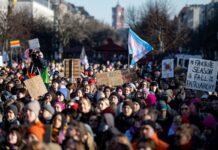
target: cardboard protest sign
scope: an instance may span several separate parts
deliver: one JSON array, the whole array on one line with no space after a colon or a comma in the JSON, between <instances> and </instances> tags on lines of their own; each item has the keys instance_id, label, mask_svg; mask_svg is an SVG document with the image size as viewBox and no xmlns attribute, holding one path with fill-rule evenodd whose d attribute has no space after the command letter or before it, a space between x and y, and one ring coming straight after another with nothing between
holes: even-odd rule
<instances>
[{"instance_id":1,"label":"cardboard protest sign","mask_svg":"<svg viewBox=\"0 0 218 150\"><path fill-rule=\"evenodd\" d=\"M29 48L32 49L40 48L40 46L39 39L37 38L33 39L28 41L29 45Z\"/></svg>"},{"instance_id":2,"label":"cardboard protest sign","mask_svg":"<svg viewBox=\"0 0 218 150\"><path fill-rule=\"evenodd\" d=\"M64 60L65 72L65 76L69 78L79 78L81 73L80 60L81 59L66 59Z\"/></svg>"},{"instance_id":3,"label":"cardboard protest sign","mask_svg":"<svg viewBox=\"0 0 218 150\"><path fill-rule=\"evenodd\" d=\"M186 88L194 89L197 90L214 92L215 91L217 76L218 66L218 62L216 61L207 60L201 59L195 59L193 58L189 60L188 73L187 72Z\"/></svg>"},{"instance_id":4,"label":"cardboard protest sign","mask_svg":"<svg viewBox=\"0 0 218 150\"><path fill-rule=\"evenodd\" d=\"M162 78L170 78L174 77L174 59L166 59L162 60Z\"/></svg>"},{"instance_id":5,"label":"cardboard protest sign","mask_svg":"<svg viewBox=\"0 0 218 150\"><path fill-rule=\"evenodd\" d=\"M27 80L24 81L24 83L31 97L36 99L40 96L42 96L48 92L42 79L40 75L36 76Z\"/></svg>"},{"instance_id":6,"label":"cardboard protest sign","mask_svg":"<svg viewBox=\"0 0 218 150\"><path fill-rule=\"evenodd\" d=\"M133 69L129 69L127 70L123 70L121 71L122 75L123 83L126 83L131 82L137 80L137 75L135 70Z\"/></svg>"},{"instance_id":7,"label":"cardboard protest sign","mask_svg":"<svg viewBox=\"0 0 218 150\"><path fill-rule=\"evenodd\" d=\"M137 79L137 75L135 71L133 70L116 70L118 71L106 72L99 74L96 75L97 83L99 85L105 84L103 85L117 86L121 85L125 83L131 82Z\"/></svg>"}]
</instances>

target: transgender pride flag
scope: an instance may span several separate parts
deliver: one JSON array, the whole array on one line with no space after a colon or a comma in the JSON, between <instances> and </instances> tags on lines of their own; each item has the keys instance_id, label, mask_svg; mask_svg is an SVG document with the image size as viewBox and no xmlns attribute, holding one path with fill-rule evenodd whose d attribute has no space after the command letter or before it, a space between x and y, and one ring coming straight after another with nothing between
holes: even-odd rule
<instances>
[{"instance_id":1,"label":"transgender pride flag","mask_svg":"<svg viewBox=\"0 0 218 150\"><path fill-rule=\"evenodd\" d=\"M132 58L131 65L133 65L140 59L149 52L153 50L153 48L150 44L143 40L134 32L130 29L129 28L128 42L128 46L129 54L132 54Z\"/></svg>"}]
</instances>

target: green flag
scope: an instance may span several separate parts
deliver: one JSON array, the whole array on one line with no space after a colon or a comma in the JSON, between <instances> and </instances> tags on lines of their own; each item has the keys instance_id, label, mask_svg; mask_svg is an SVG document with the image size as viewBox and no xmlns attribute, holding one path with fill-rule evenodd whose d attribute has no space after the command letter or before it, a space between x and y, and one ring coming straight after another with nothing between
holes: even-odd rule
<instances>
[{"instance_id":1,"label":"green flag","mask_svg":"<svg viewBox=\"0 0 218 150\"><path fill-rule=\"evenodd\" d=\"M48 71L48 67L47 67L42 71L41 76L42 78L44 83L47 84L49 83L49 76Z\"/></svg>"}]
</instances>

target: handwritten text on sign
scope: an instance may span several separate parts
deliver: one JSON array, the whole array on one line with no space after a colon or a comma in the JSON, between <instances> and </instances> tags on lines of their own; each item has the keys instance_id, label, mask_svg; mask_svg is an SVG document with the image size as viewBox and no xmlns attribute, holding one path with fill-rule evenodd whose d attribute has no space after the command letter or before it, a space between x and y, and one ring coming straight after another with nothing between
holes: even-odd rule
<instances>
[{"instance_id":1,"label":"handwritten text on sign","mask_svg":"<svg viewBox=\"0 0 218 150\"><path fill-rule=\"evenodd\" d=\"M215 91L218 67L218 62L216 61L205 60L201 59L197 59L191 58L189 61L188 73L187 74L186 86L187 88L199 90L204 91L211 91L211 92Z\"/></svg>"}]
</instances>

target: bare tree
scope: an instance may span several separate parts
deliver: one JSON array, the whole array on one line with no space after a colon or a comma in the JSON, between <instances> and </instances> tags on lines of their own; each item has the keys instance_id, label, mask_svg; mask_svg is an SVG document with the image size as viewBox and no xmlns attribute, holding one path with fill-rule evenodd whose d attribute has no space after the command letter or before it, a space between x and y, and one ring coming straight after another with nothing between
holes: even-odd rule
<instances>
[{"instance_id":1,"label":"bare tree","mask_svg":"<svg viewBox=\"0 0 218 150\"><path fill-rule=\"evenodd\" d=\"M184 26L180 24L179 20L176 17L172 20L170 14L171 16L170 9L171 11L170 4L165 0L156 0L154 1L152 0L145 5L140 8L140 13L138 13L140 17L139 21L135 22L135 20L132 21L133 22L132 24L130 19L130 27L132 27L141 37L149 42L154 48L154 49L163 51L174 50L178 49L182 45L187 42L188 38L187 30Z\"/></svg>"}]
</instances>

